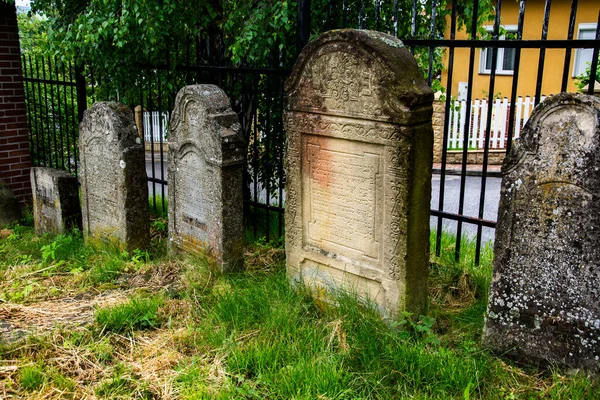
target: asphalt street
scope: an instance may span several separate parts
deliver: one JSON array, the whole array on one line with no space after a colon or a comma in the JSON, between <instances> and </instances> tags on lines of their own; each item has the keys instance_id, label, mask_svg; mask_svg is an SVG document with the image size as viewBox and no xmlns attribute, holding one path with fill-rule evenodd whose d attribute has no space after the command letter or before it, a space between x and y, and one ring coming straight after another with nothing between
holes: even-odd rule
<instances>
[{"instance_id":1,"label":"asphalt street","mask_svg":"<svg viewBox=\"0 0 600 400\"><path fill-rule=\"evenodd\" d=\"M463 214L469 216L478 217L480 196L481 177L475 176L467 176L465 183ZM487 179L483 215L483 219L496 221L500 192L500 178L488 177ZM444 212L458 213L460 197L460 176L454 175L445 175ZM432 190L431 209L438 209L440 184L440 175L434 174L432 180ZM158 154L154 161L154 176L160 180L162 175L167 181L167 164L165 163L163 169ZM443 231L456 233L457 222L449 220L443 220ZM482 231L482 242L487 242L494 239L494 229L484 227ZM471 237L475 237L477 230L475 225L469 224L463 224L463 233ZM154 191L158 195L163 195L163 189L161 184L148 182L150 196ZM153 164L151 158L146 157L146 169L148 177L152 177ZM437 227L437 217L431 217L430 222L432 230ZM168 186L164 185L164 196L168 194Z\"/></svg>"}]
</instances>

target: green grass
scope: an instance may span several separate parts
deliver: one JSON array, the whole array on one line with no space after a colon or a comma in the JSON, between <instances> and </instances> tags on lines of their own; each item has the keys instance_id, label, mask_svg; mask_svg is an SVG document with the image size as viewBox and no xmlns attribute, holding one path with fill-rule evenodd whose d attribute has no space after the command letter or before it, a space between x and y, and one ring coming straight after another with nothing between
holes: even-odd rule
<instances>
[{"instance_id":1,"label":"green grass","mask_svg":"<svg viewBox=\"0 0 600 400\"><path fill-rule=\"evenodd\" d=\"M26 366L21 369L19 375L19 384L27 391L31 391L35 390L39 388L44 384L45 380L45 375L42 369L36 365L31 366Z\"/></svg>"},{"instance_id":2,"label":"green grass","mask_svg":"<svg viewBox=\"0 0 600 400\"><path fill-rule=\"evenodd\" d=\"M95 318L96 324L100 327L102 331L108 331L116 333L130 333L135 330L156 328L160 326L159 311L164 302L163 296L158 296L148 297L139 296L131 298L128 302L106 308L102 308L96 311Z\"/></svg>"},{"instance_id":3,"label":"green grass","mask_svg":"<svg viewBox=\"0 0 600 400\"><path fill-rule=\"evenodd\" d=\"M154 197L150 196L148 200L150 212L153 216L162 218L167 220L168 216L168 198L157 194L156 193Z\"/></svg>"},{"instance_id":4,"label":"green grass","mask_svg":"<svg viewBox=\"0 0 600 400\"><path fill-rule=\"evenodd\" d=\"M71 289L79 285L87 296L105 293L122 296L114 305L98 307L88 326L58 325L51 331L12 343L0 343L0 360L19 368L0 377L0 389L17 398L44 398L62 392L65 397L223 399L471 399L585 399L600 398L600 387L596 380L580 375L567 377L562 371L526 369L495 356L479 345L491 276L492 254L489 246L483 250L481 266L471 262L475 243L463 238L461 258L455 262L453 249L454 237L443 235L441 256L433 256L430 271L430 313L426 316L403 315L394 320L383 320L372 305L347 293L338 293L331 303L313 298L308 289L289 285L282 249L259 241L248 247L246 271L224 275L207 258L158 258L152 253L120 253L106 244L85 246L79 235L37 238L29 228L16 228L11 238L0 239L0 271L10 278L50 266L56 267L1 286L5 305L14 301L6 296L7 291L24 291L28 285L37 284L24 302L36 307L36 301L55 296L43 290L50 280L67 279ZM172 289L147 285L134 290L116 285L120 276L149 278L176 275L179 283ZM108 282L114 285L103 293Z\"/></svg>"},{"instance_id":5,"label":"green grass","mask_svg":"<svg viewBox=\"0 0 600 400\"><path fill-rule=\"evenodd\" d=\"M264 240L269 232L269 239L281 242L283 242L285 231L284 215L273 211L268 211L262 208L250 206L246 208L244 224L245 226L245 242L250 244L258 240ZM267 212L269 215L269 221L267 221Z\"/></svg>"}]
</instances>

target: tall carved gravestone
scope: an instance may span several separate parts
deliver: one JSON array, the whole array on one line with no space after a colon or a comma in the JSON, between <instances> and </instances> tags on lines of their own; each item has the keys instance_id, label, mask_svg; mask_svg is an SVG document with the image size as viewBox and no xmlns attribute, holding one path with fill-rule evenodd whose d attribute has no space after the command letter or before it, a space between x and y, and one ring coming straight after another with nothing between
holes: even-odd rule
<instances>
[{"instance_id":1,"label":"tall carved gravestone","mask_svg":"<svg viewBox=\"0 0 600 400\"><path fill-rule=\"evenodd\" d=\"M520 361L583 368L598 372L600 352L600 163L600 100L589 96L564 93L547 99L536 108L523 131L522 136L503 163L501 197L494 253L493 278L483 340L487 346Z\"/></svg>"},{"instance_id":2,"label":"tall carved gravestone","mask_svg":"<svg viewBox=\"0 0 600 400\"><path fill-rule=\"evenodd\" d=\"M46 233L61 234L71 229L76 228L81 229L81 209L79 199L79 187L77 178L64 171L50 168L36 167L31 169L31 179L33 198L33 213L36 233L39 235Z\"/></svg>"},{"instance_id":3,"label":"tall carved gravestone","mask_svg":"<svg viewBox=\"0 0 600 400\"><path fill-rule=\"evenodd\" d=\"M169 139L169 234L171 243L174 247L194 253L210 251L223 270L233 269L242 265L243 237L243 183L244 141L240 131L237 114L231 110L229 99L221 89L213 85L195 85L185 87L179 91L175 102Z\"/></svg>"},{"instance_id":4,"label":"tall carved gravestone","mask_svg":"<svg viewBox=\"0 0 600 400\"><path fill-rule=\"evenodd\" d=\"M424 81L413 57L398 38L371 31L339 30L323 34L304 48L286 84L287 102L285 121L287 140L286 167L286 251L288 275L295 280L301 281L318 291L339 288L351 291L376 302L383 314L393 316L404 310L417 314L425 312L428 295L429 225L433 133L432 128L432 109L433 93Z\"/></svg>"},{"instance_id":5,"label":"tall carved gravestone","mask_svg":"<svg viewBox=\"0 0 600 400\"><path fill-rule=\"evenodd\" d=\"M84 236L86 240L90 237L104 238L114 241L126 249L145 248L149 242L149 226L148 193L144 148L138 136L130 109L124 105L112 102L100 102L85 111L83 120L80 125L79 149L80 153L80 174Z\"/></svg>"}]
</instances>

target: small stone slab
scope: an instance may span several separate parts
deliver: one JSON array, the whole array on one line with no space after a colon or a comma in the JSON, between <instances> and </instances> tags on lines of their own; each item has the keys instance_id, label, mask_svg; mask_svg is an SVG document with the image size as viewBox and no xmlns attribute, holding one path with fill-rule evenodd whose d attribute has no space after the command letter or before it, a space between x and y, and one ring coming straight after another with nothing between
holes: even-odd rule
<instances>
[{"instance_id":1,"label":"small stone slab","mask_svg":"<svg viewBox=\"0 0 600 400\"><path fill-rule=\"evenodd\" d=\"M432 118L433 93L423 79L415 60L400 40L392 36L372 31L336 30L321 35L304 48L286 84L287 101L285 121L287 139L286 168L286 254L288 274L293 281L301 281L314 289L316 294L338 289L347 290L374 301L384 315L395 316L403 310L418 315L426 312L428 297L429 237L429 213L433 141Z\"/></svg>"},{"instance_id":2,"label":"small stone slab","mask_svg":"<svg viewBox=\"0 0 600 400\"><path fill-rule=\"evenodd\" d=\"M494 251L493 277L483 339L484 344L499 353L525 363L582 368L598 374L600 348L600 100L590 96L564 93L547 99L536 108L524 129L521 137L514 145L503 165L501 195Z\"/></svg>"},{"instance_id":3,"label":"small stone slab","mask_svg":"<svg viewBox=\"0 0 600 400\"><path fill-rule=\"evenodd\" d=\"M229 99L221 89L214 85L191 85L181 89L176 98L169 135L169 230L170 242L173 247L191 253L210 252L223 270L230 270L243 266L243 167L245 147L237 114L231 110Z\"/></svg>"},{"instance_id":4,"label":"small stone slab","mask_svg":"<svg viewBox=\"0 0 600 400\"><path fill-rule=\"evenodd\" d=\"M8 226L13 224L19 221L21 217L21 210L20 205L18 199L10 190L7 185L4 181L0 180L0 228Z\"/></svg>"},{"instance_id":5,"label":"small stone slab","mask_svg":"<svg viewBox=\"0 0 600 400\"><path fill-rule=\"evenodd\" d=\"M113 102L98 102L85 111L83 120L80 125L80 171L84 237L87 241L89 237L104 238L114 241L125 249L145 248L149 243L149 221L147 175L145 168L145 154L133 120L132 112L127 106Z\"/></svg>"},{"instance_id":6,"label":"small stone slab","mask_svg":"<svg viewBox=\"0 0 600 400\"><path fill-rule=\"evenodd\" d=\"M74 228L81 229L82 224L81 219L81 209L79 199L79 190L77 178L64 171L50 168L36 167L31 169L31 178L33 197L33 212L36 234L41 235L46 233L57 234L61 234Z\"/></svg>"}]
</instances>

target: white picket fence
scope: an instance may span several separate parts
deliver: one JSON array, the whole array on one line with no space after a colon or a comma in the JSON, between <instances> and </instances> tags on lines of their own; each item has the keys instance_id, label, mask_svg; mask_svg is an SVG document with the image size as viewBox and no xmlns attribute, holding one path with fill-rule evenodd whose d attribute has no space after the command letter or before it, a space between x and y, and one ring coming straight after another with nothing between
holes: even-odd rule
<instances>
[{"instance_id":1,"label":"white picket fence","mask_svg":"<svg viewBox=\"0 0 600 400\"><path fill-rule=\"evenodd\" d=\"M447 147L451 150L462 150L466 133L468 137L468 149L483 149L485 145L485 132L487 124L488 106L488 101L476 99L471 104L471 110L468 123L466 117L467 101L455 101L449 116L449 131ZM505 149L508 137L508 119L511 106L507 98L495 100L492 105L492 114L491 119L489 149ZM518 139L521 131L530 116L535 104L535 98L525 97L519 97L516 103L513 139ZM542 95L541 102L547 97Z\"/></svg>"},{"instance_id":2,"label":"white picket fence","mask_svg":"<svg viewBox=\"0 0 600 400\"><path fill-rule=\"evenodd\" d=\"M149 143L152 137L153 142L158 143L167 141L167 137L166 137L169 119L169 115L166 111L161 113L157 111L152 112L144 112L143 117L144 131L144 135L145 141Z\"/></svg>"}]
</instances>

